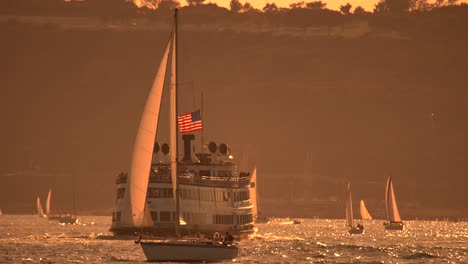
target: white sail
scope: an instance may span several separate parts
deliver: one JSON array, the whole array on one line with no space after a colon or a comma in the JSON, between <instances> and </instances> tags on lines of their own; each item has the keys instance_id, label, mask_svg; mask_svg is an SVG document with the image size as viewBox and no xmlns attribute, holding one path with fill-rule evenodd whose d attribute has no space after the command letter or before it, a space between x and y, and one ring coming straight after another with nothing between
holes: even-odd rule
<instances>
[{"instance_id":1,"label":"white sail","mask_svg":"<svg viewBox=\"0 0 468 264\"><path fill-rule=\"evenodd\" d=\"M40 215L40 217L44 216L43 210L41 204L40 199L41 198L37 197L37 212L39 217Z\"/></svg>"},{"instance_id":2,"label":"white sail","mask_svg":"<svg viewBox=\"0 0 468 264\"><path fill-rule=\"evenodd\" d=\"M127 185L126 192L124 196L125 208L122 212L121 222L124 224L137 226L146 225L152 225L151 221L144 221L145 204L153 151L153 148L156 136L158 120L166 70L170 43L169 43L165 51L148 97L146 103L143 114L141 118L139 127L133 150L132 159Z\"/></svg>"},{"instance_id":3,"label":"white sail","mask_svg":"<svg viewBox=\"0 0 468 264\"><path fill-rule=\"evenodd\" d=\"M0 216L3 215L1 208L0 209Z\"/></svg>"},{"instance_id":4,"label":"white sail","mask_svg":"<svg viewBox=\"0 0 468 264\"><path fill-rule=\"evenodd\" d=\"M350 183L348 180L347 190L347 194L346 211L346 218L347 226L349 227L353 227L353 216L352 203L351 190Z\"/></svg>"},{"instance_id":5,"label":"white sail","mask_svg":"<svg viewBox=\"0 0 468 264\"><path fill-rule=\"evenodd\" d=\"M176 35L173 33L171 59L170 86L170 147L170 155L171 173L173 193L174 201L176 201L177 174L177 152L178 154L177 145L177 111L177 102L176 93L177 95L176 86L176 82L177 78L176 74Z\"/></svg>"},{"instance_id":6,"label":"white sail","mask_svg":"<svg viewBox=\"0 0 468 264\"><path fill-rule=\"evenodd\" d=\"M51 211L50 212L51 206L51 189L49 189L49 190L46 202L46 214L49 215Z\"/></svg>"},{"instance_id":7,"label":"white sail","mask_svg":"<svg viewBox=\"0 0 468 264\"><path fill-rule=\"evenodd\" d=\"M390 176L389 175L387 182L386 195L385 197L386 201L386 205L387 219L392 222L401 222L401 218L397 207L395 195L394 193L392 180Z\"/></svg>"},{"instance_id":8,"label":"white sail","mask_svg":"<svg viewBox=\"0 0 468 264\"><path fill-rule=\"evenodd\" d=\"M258 210L257 191L257 173L256 166L253 170L251 177L251 184L249 189L250 199L253 207L252 208L252 213L254 220L258 215Z\"/></svg>"},{"instance_id":9,"label":"white sail","mask_svg":"<svg viewBox=\"0 0 468 264\"><path fill-rule=\"evenodd\" d=\"M372 218L370 214L367 209L363 200L361 200L360 203L360 210L361 218L364 220L372 220Z\"/></svg>"}]
</instances>

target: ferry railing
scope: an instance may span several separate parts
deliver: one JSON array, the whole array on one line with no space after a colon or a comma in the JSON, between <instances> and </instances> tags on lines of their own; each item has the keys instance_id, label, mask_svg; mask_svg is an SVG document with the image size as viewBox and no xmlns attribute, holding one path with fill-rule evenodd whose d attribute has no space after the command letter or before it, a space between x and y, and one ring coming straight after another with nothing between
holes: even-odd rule
<instances>
[{"instance_id":1,"label":"ferry railing","mask_svg":"<svg viewBox=\"0 0 468 264\"><path fill-rule=\"evenodd\" d=\"M199 185L213 187L238 188L245 187L250 184L250 176L236 177L223 177L209 176L187 175L179 175L179 184ZM150 177L149 182L152 183L158 182L163 183L172 183L171 175L161 174L152 174ZM127 183L127 177L119 177L116 181L117 184Z\"/></svg>"},{"instance_id":2,"label":"ferry railing","mask_svg":"<svg viewBox=\"0 0 468 264\"><path fill-rule=\"evenodd\" d=\"M179 175L179 184L199 185L213 187L237 188L249 186L250 182L250 177L223 177L209 176L187 175ZM150 175L150 182L172 183L171 175Z\"/></svg>"}]
</instances>

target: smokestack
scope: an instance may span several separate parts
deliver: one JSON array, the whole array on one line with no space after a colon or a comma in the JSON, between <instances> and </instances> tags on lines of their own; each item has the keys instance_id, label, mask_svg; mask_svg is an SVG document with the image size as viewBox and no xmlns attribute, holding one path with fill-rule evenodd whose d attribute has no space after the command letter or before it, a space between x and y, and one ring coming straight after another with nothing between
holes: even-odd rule
<instances>
[{"instance_id":1,"label":"smokestack","mask_svg":"<svg viewBox=\"0 0 468 264\"><path fill-rule=\"evenodd\" d=\"M195 136L192 134L184 134L182 137L182 138L184 142L184 156L181 162L192 161L191 154L191 141L195 139Z\"/></svg>"}]
</instances>

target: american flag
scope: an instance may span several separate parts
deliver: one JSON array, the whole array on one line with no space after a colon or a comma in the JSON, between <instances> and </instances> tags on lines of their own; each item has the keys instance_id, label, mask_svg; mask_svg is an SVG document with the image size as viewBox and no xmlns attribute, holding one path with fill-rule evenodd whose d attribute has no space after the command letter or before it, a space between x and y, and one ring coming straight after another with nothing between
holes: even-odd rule
<instances>
[{"instance_id":1,"label":"american flag","mask_svg":"<svg viewBox=\"0 0 468 264\"><path fill-rule=\"evenodd\" d=\"M178 120L179 132L182 133L197 131L202 129L202 123L200 110L197 110L197 111L189 113L184 114L180 116L178 116Z\"/></svg>"}]
</instances>

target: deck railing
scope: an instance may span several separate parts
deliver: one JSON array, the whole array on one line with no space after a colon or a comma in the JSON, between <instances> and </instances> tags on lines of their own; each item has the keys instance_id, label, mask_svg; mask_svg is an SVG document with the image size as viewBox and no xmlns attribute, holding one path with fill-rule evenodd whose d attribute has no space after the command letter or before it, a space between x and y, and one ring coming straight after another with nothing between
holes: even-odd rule
<instances>
[{"instance_id":1,"label":"deck railing","mask_svg":"<svg viewBox=\"0 0 468 264\"><path fill-rule=\"evenodd\" d=\"M192 174L190 175L179 175L179 184L197 185L213 187L234 188L239 188L248 186L250 183L250 176L236 177L226 177L204 176L200 176ZM171 175L159 174L151 174L149 181L151 183L172 183ZM128 177L119 177L116 181L117 184L126 183Z\"/></svg>"}]
</instances>

